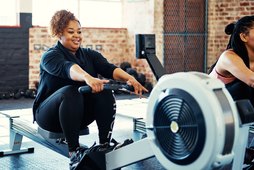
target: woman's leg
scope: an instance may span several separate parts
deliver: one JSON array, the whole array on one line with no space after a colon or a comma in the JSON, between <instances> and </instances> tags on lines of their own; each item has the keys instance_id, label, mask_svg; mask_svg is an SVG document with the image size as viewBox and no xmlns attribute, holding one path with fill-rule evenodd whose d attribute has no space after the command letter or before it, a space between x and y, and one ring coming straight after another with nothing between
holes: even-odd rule
<instances>
[{"instance_id":1,"label":"woman's leg","mask_svg":"<svg viewBox=\"0 0 254 170\"><path fill-rule=\"evenodd\" d=\"M234 101L235 100L248 99L252 100L251 97L252 99L251 95L252 96L251 88L246 84L241 81L237 80L234 81L234 82L227 84L226 85L227 90L228 90L231 95Z\"/></svg>"},{"instance_id":2,"label":"woman's leg","mask_svg":"<svg viewBox=\"0 0 254 170\"><path fill-rule=\"evenodd\" d=\"M93 100L90 101L93 107L92 108L95 119L98 127L99 133L99 141L102 145L103 144L107 142L110 142L112 132L114 124L116 110L116 106L115 99L111 90L106 90L99 93L93 94L92 97Z\"/></svg>"},{"instance_id":3,"label":"woman's leg","mask_svg":"<svg viewBox=\"0 0 254 170\"><path fill-rule=\"evenodd\" d=\"M54 93L45 100L38 108L36 114L36 120L39 126L50 131L63 132L65 136L68 143L69 149L70 152L75 151L78 146L79 148L79 133L82 123L84 127L84 123L81 122L84 120L84 108L83 95L78 92L78 88L74 86L65 86Z\"/></svg>"}]
</instances>

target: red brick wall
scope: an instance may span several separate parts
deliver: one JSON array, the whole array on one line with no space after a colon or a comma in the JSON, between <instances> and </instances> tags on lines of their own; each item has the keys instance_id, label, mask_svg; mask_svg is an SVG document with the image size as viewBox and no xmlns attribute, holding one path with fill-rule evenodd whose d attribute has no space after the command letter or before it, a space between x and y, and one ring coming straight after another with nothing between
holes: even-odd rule
<instances>
[{"instance_id":1,"label":"red brick wall","mask_svg":"<svg viewBox=\"0 0 254 170\"><path fill-rule=\"evenodd\" d=\"M208 5L208 33L207 64L208 68L212 65L219 56L224 49L225 49L229 39L229 36L224 33L224 29L226 25L234 21L235 21L241 17L247 15L253 15L254 13L254 1L252 0L209 0Z\"/></svg>"}]
</instances>

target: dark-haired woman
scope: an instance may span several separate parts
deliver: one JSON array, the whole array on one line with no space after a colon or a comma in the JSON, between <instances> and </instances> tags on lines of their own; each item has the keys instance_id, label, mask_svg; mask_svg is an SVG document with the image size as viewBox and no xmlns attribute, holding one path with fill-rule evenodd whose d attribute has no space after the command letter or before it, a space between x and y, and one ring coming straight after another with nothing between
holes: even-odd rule
<instances>
[{"instance_id":1,"label":"dark-haired woman","mask_svg":"<svg viewBox=\"0 0 254 170\"><path fill-rule=\"evenodd\" d=\"M226 34L231 35L229 42L226 49L220 56L216 63L212 65L210 70L209 75L217 78L221 80L224 84L234 100L249 99L254 107L254 45L254 16L245 16L238 20L236 23L232 23L226 26L225 30ZM244 164L251 164L254 158L254 151L252 147L246 149L244 160Z\"/></svg>"},{"instance_id":2,"label":"dark-haired woman","mask_svg":"<svg viewBox=\"0 0 254 170\"><path fill-rule=\"evenodd\" d=\"M100 144L106 147L110 141L112 131L114 123L116 109L114 96L111 91L103 91L103 84L109 81L97 78L100 75L106 78L124 81L133 86L136 94L140 95L143 91L147 91L135 78L116 66L110 63L98 52L85 48L81 48L82 36L81 26L79 20L71 12L64 10L60 10L55 13L52 18L50 24L50 28L52 35L57 37L58 41L56 45L45 52L41 58L40 69L40 82L38 88L38 92L33 107L34 119L40 127L53 132L63 132L68 143L70 160L70 169L76 169L83 156L84 149L80 148L79 141L79 131L90 124L95 120L97 124L99 133L99 140ZM89 94L80 94L78 91L78 86L87 85L91 87L93 93Z\"/></svg>"},{"instance_id":3,"label":"dark-haired woman","mask_svg":"<svg viewBox=\"0 0 254 170\"><path fill-rule=\"evenodd\" d=\"M254 106L254 97L253 93L254 83L254 16L244 16L235 23L232 23L226 26L225 30L226 34L231 35L229 42L226 49L220 56L215 64L210 68L209 75L217 78L224 82L233 99L235 100L244 99L249 99Z\"/></svg>"}]
</instances>

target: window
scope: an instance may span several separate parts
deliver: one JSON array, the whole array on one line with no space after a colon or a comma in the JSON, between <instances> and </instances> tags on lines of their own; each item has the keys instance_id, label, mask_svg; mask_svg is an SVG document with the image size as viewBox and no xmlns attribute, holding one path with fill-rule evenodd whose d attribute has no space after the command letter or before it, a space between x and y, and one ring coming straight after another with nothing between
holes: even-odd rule
<instances>
[{"instance_id":1,"label":"window","mask_svg":"<svg viewBox=\"0 0 254 170\"><path fill-rule=\"evenodd\" d=\"M68 10L72 12L77 16L78 2L78 0L33 0L32 3L32 24L35 26L48 26L51 18L56 11L59 10L64 9Z\"/></svg>"},{"instance_id":2,"label":"window","mask_svg":"<svg viewBox=\"0 0 254 170\"><path fill-rule=\"evenodd\" d=\"M86 27L122 27L122 4L120 0L114 0L116 1L110 0L81 0L80 3L80 12L79 16L81 24Z\"/></svg>"},{"instance_id":3,"label":"window","mask_svg":"<svg viewBox=\"0 0 254 170\"><path fill-rule=\"evenodd\" d=\"M19 25L19 4L17 0L0 0L0 3L5 5L0 5L0 26L15 26Z\"/></svg>"},{"instance_id":4,"label":"window","mask_svg":"<svg viewBox=\"0 0 254 170\"><path fill-rule=\"evenodd\" d=\"M122 4L121 0L33 0L33 25L48 26L50 20L55 11L62 9L67 9L74 13L80 21L83 27L122 27Z\"/></svg>"}]
</instances>

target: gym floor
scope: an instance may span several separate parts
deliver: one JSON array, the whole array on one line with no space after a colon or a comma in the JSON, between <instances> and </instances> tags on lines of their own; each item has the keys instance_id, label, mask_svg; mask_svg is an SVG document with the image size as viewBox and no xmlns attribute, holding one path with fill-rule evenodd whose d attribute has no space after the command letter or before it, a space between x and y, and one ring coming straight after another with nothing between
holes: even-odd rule
<instances>
[{"instance_id":1,"label":"gym floor","mask_svg":"<svg viewBox=\"0 0 254 170\"><path fill-rule=\"evenodd\" d=\"M0 158L1 160L1 170L45 170L69 170L69 159L39 144L25 137L23 137L22 147L34 147L35 150L34 153L19 154L10 156L5 156ZM120 142L130 138L135 139L136 136L133 135L133 118L143 118L145 115L147 98L140 99L130 95L116 95L117 103L117 114L113 134L113 138ZM5 100L0 100L0 112L6 113L14 115L19 115L23 119L27 119L32 121L32 113L31 109L33 100L31 99L23 98L17 100L13 99ZM148 169L165 170L157 160L155 157L130 165L121 169L125 170L137 170ZM8 123L8 119L5 117L0 115L0 151L5 150L9 148L8 143L9 138ZM94 123L89 126L90 134L85 136L80 136L80 142L90 147L95 141L98 142L97 131L96 125Z\"/></svg>"}]
</instances>

